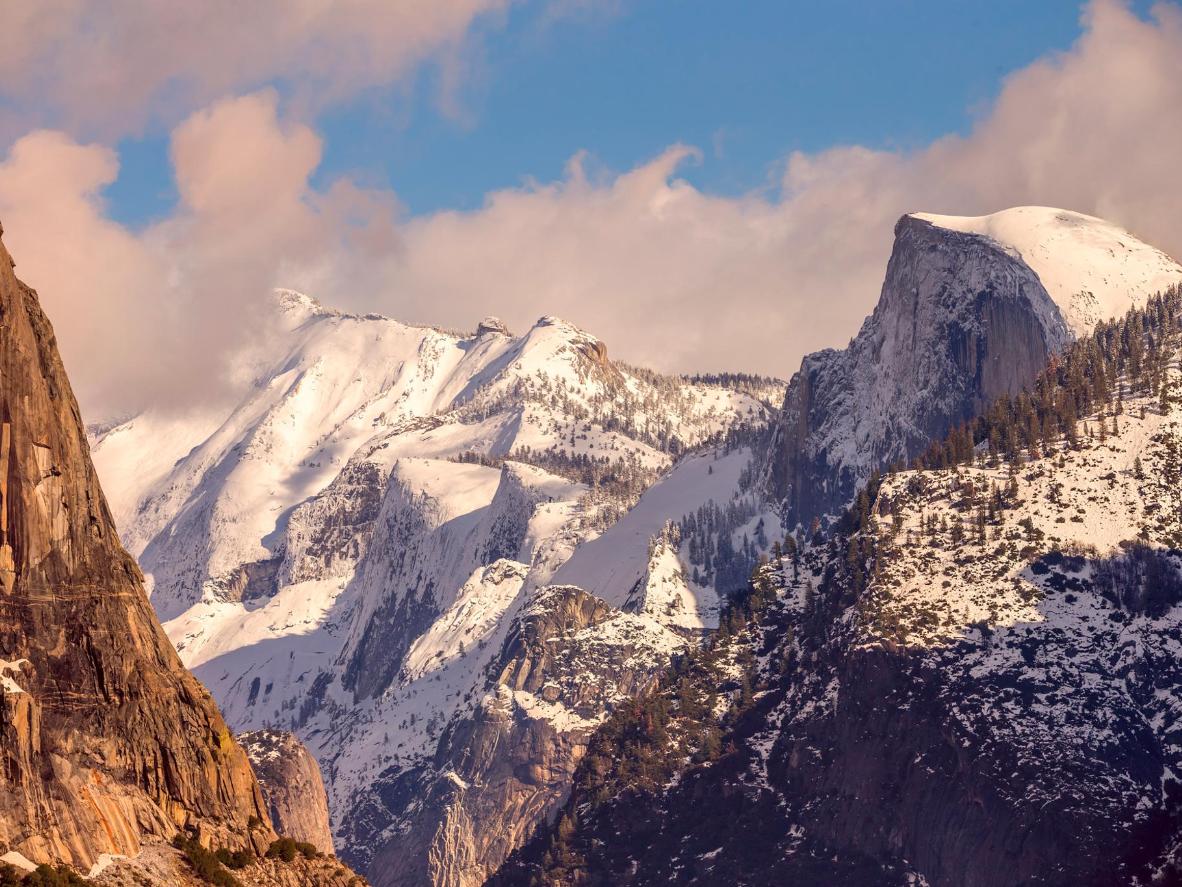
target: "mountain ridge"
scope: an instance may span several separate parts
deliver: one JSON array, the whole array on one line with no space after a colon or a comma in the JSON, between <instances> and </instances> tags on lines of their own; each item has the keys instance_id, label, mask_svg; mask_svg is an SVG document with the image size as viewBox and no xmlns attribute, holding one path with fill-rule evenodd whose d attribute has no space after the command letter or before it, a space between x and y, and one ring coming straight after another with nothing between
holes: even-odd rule
<instances>
[{"instance_id":1,"label":"mountain ridge","mask_svg":"<svg viewBox=\"0 0 1182 887\"><path fill-rule=\"evenodd\" d=\"M211 686L235 728L295 730L319 759L332 801L337 845L349 860L370 869L375 884L475 883L513 847L495 836L500 831L520 837L559 800L587 736L612 704L639 688L668 656L717 617L714 588L674 576L666 605L633 614L628 591L649 568L649 543L665 520L613 542L633 572L603 611L582 613L608 641L561 615L585 590L550 593L558 570L586 541L598 537L655 482L671 484L684 513L721 494L707 480L716 464L735 477L752 456L735 441L771 413L758 392L780 393L765 381L736 376L711 383L655 374L612 361L602 341L549 314L516 337L502 323L484 320L475 335L459 337L370 315L350 316L285 293L282 308L294 319L252 392L229 415L190 422L184 417L140 416L104 431L94 442L128 539L153 581L152 601L186 662ZM526 623L552 635L555 654L543 668L518 671L516 638ZM526 736L546 763L537 779L523 780L500 760ZM165 442L153 471L143 471L139 453L146 440ZM680 454L697 446L709 450L686 470L672 469ZM612 671L630 656L637 674L625 684ZM576 662L602 687L572 682ZM422 804L396 787L414 783ZM454 775L473 788L456 795Z\"/></svg>"},{"instance_id":2,"label":"mountain ridge","mask_svg":"<svg viewBox=\"0 0 1182 887\"><path fill-rule=\"evenodd\" d=\"M876 883L880 884L1174 884L1182 874L1182 787L1177 782L1182 684L1176 658L1182 629L1182 537L1176 500L1182 448L1179 353L1182 332L1182 290L1175 287L1072 346L1024 392L997 401L985 414L936 442L917 464L873 479L828 533L792 537L733 607L732 631L665 673L656 692L634 704L597 736L554 823L510 859L489 885ZM723 699L713 712L705 703L710 692Z\"/></svg>"},{"instance_id":3,"label":"mountain ridge","mask_svg":"<svg viewBox=\"0 0 1182 887\"><path fill-rule=\"evenodd\" d=\"M1107 222L1064 210L1020 207L977 218L909 214L899 220L879 302L845 350L830 349L806 356L788 388L765 470L765 488L788 526L841 510L874 470L912 459L931 441L977 413L1000 394L1014 393L1034 378L1050 356L1075 339L1087 323L1119 315L1158 288L1182 279L1182 266Z\"/></svg>"}]
</instances>

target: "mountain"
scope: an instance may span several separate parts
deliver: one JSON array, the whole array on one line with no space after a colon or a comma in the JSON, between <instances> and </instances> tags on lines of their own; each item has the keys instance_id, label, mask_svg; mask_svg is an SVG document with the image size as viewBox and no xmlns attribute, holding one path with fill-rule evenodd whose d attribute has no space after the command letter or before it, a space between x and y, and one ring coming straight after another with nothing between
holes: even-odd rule
<instances>
[{"instance_id":1,"label":"mountain","mask_svg":"<svg viewBox=\"0 0 1182 887\"><path fill-rule=\"evenodd\" d=\"M326 793L318 763L293 734L269 730L252 732L241 734L236 738L246 751L258 778L276 831L297 841L309 844L326 855L334 852Z\"/></svg>"},{"instance_id":2,"label":"mountain","mask_svg":"<svg viewBox=\"0 0 1182 887\"><path fill-rule=\"evenodd\" d=\"M702 711L741 689L745 660L757 654L733 638L751 572L791 526L840 513L877 468L909 460L1003 394L1016 393L1105 313L1144 303L1148 287L1182 278L1178 265L1105 222L1058 209L1020 208L975 220L917 215L900 219L880 303L847 349L810 355L784 394L774 381L740 376L669 378L612 361L602 341L558 319L545 316L519 337L491 317L468 335L335 311L295 292L278 292L273 330L255 353L255 383L234 408L179 414L153 411L93 431L94 452L123 537L147 573L152 600L183 660L207 684L235 729L292 731L306 743L325 775L335 847L378 885L478 885L561 807L589 747L664 681L665 668L724 622L702 691ZM707 758L719 735L694 732ZM765 403L774 396L785 404L778 417Z\"/></svg>"},{"instance_id":3,"label":"mountain","mask_svg":"<svg viewBox=\"0 0 1182 887\"><path fill-rule=\"evenodd\" d=\"M756 515L752 442L784 390L773 380L729 376L696 379L662 376L611 360L603 343L560 319L545 316L519 337L491 317L467 335L334 311L286 290L277 297L275 331L261 347L256 382L233 409L183 414L152 412L94 431L94 451L123 536L148 576L152 601L184 661L211 689L235 730L292 730L308 745L325 777L337 850L380 885L479 884L561 801L590 734L614 706L645 688L672 655L717 622L720 589L751 572L762 543L779 531ZM694 538L727 537L708 567L682 570L669 542L678 521L701 512L710 519Z\"/></svg>"},{"instance_id":4,"label":"mountain","mask_svg":"<svg viewBox=\"0 0 1182 887\"><path fill-rule=\"evenodd\" d=\"M4 590L0 600L0 726L4 763L0 794L0 843L35 862L64 862L87 869L104 854L135 855L144 841L169 838L183 825L207 830L232 847L251 844L251 820L267 821L263 801L246 757L233 739L208 693L184 668L156 620L142 588L139 569L120 543L89 455L85 434L51 329L34 292L16 279L10 255L0 246L0 581Z\"/></svg>"},{"instance_id":5,"label":"mountain","mask_svg":"<svg viewBox=\"0 0 1182 887\"><path fill-rule=\"evenodd\" d=\"M766 470L766 490L789 526L841 510L874 470L909 460L955 425L976 415L998 395L1016 392L1033 379L1051 355L1091 329L1097 321L1114 317L1182 278L1182 266L1109 222L1069 211L1040 207L1020 207L977 218L912 214L896 224L894 245L878 305L846 349L823 351L807 356L788 387Z\"/></svg>"},{"instance_id":6,"label":"mountain","mask_svg":"<svg viewBox=\"0 0 1182 887\"><path fill-rule=\"evenodd\" d=\"M681 658L647 696L616 712L592 741L556 822L514 855L489 885L781 884L1080 885L1179 883L1182 872L1182 695L1182 529L1178 482L1182 468L1182 288L1174 286L1065 349L1024 392L996 400L981 416L928 445L917 467L876 476L829 531L790 539L782 556L757 572L747 594L736 597L720 633L703 651Z\"/></svg>"}]
</instances>

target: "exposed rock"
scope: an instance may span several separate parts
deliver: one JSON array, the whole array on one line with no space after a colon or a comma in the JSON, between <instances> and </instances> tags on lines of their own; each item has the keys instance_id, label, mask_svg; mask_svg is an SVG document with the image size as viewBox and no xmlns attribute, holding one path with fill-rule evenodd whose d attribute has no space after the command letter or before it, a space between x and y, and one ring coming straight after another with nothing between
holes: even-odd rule
<instances>
[{"instance_id":1,"label":"exposed rock","mask_svg":"<svg viewBox=\"0 0 1182 887\"><path fill-rule=\"evenodd\" d=\"M313 845L324 854L333 854L333 846L327 799L320 769L316 761L294 734L270 730L241 734L238 738L253 766L268 804L275 830L280 834Z\"/></svg>"},{"instance_id":2,"label":"exposed rock","mask_svg":"<svg viewBox=\"0 0 1182 887\"><path fill-rule=\"evenodd\" d=\"M228 846L260 845L271 839L265 804L245 755L232 737L207 691L184 669L149 606L138 567L120 544L91 460L80 414L56 348L53 332L33 291L16 279L8 252L0 245L0 649L4 661L0 695L0 850L14 850L36 862L62 861L88 870L101 854L136 854L145 840L170 837L178 827L189 827Z\"/></svg>"},{"instance_id":3,"label":"exposed rock","mask_svg":"<svg viewBox=\"0 0 1182 887\"><path fill-rule=\"evenodd\" d=\"M506 336L512 336L507 324L498 318L493 316L488 316L477 325L476 332L477 337L483 336L487 334L492 334Z\"/></svg>"},{"instance_id":4,"label":"exposed rock","mask_svg":"<svg viewBox=\"0 0 1182 887\"><path fill-rule=\"evenodd\" d=\"M844 507L873 470L908 461L959 422L974 416L998 394L1016 392L1044 367L1048 355L1073 339L1057 308L1032 269L991 239L949 230L906 215L896 224L895 241L878 305L846 349L822 351L805 357L787 392L768 464L768 490L774 501L781 502L788 526Z\"/></svg>"},{"instance_id":5,"label":"exposed rock","mask_svg":"<svg viewBox=\"0 0 1182 887\"><path fill-rule=\"evenodd\" d=\"M591 734L614 705L643 692L684 641L669 632L662 633L642 617L622 613L574 586L542 588L515 622L490 673L497 677L474 716L451 723L430 766L386 775L377 792L397 822L406 823L386 845L378 849L368 870L375 887L410 887L427 883L449 887L477 887L562 803Z\"/></svg>"},{"instance_id":6,"label":"exposed rock","mask_svg":"<svg viewBox=\"0 0 1182 887\"><path fill-rule=\"evenodd\" d=\"M258 858L243 868L229 871L244 887L365 887L367 882L333 857L321 856L310 859L298 854L291 862L266 858ZM167 845L153 845L147 847L134 859L112 861L91 880L98 887L208 887L208 881L197 876L178 851Z\"/></svg>"}]
</instances>

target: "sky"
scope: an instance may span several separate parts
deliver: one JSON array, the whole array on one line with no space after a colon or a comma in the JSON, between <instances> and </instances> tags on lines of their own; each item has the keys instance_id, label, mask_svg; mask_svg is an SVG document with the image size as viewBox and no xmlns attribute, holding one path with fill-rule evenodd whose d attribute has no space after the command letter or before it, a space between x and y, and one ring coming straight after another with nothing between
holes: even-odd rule
<instances>
[{"instance_id":1,"label":"sky","mask_svg":"<svg viewBox=\"0 0 1182 887\"><path fill-rule=\"evenodd\" d=\"M243 357L272 320L272 287L300 288L329 304L466 330L490 313L521 330L543 314L560 314L602 338L614 355L666 371L746 370L788 377L808 350L844 344L876 301L896 219L910 210L973 214L1035 202L1106 216L1177 256L1182 253L1176 149L1182 130L1182 6L1112 0L972 3L842 0L829 3L624 0L321 0L155 4L140 0L47 0L0 8L0 221L22 277L41 292L87 417L103 418L149 408L183 409L210 398L230 398L243 383Z\"/></svg>"},{"instance_id":2,"label":"sky","mask_svg":"<svg viewBox=\"0 0 1182 887\"><path fill-rule=\"evenodd\" d=\"M774 185L782 160L793 150L817 151L841 142L907 149L969 126L974 112L995 96L1004 75L1053 49L1066 49L1081 33L1078 2L1003 0L995 4L837 0L825 4L746 0L740 7L715 0L637 0L557 18L536 2L510 8L507 15L476 26L471 67L448 102L440 102L440 71L428 64L404 82L373 89L324 109L314 120L326 143L316 182L347 173L393 190L408 213L478 208L490 191L560 177L568 158L583 150L611 171L632 169L674 143L694 144L704 152L703 161L683 174L696 186L731 195ZM112 217L137 225L168 211L177 198L167 157L167 131L130 135L118 145L124 169L108 191Z\"/></svg>"}]
</instances>

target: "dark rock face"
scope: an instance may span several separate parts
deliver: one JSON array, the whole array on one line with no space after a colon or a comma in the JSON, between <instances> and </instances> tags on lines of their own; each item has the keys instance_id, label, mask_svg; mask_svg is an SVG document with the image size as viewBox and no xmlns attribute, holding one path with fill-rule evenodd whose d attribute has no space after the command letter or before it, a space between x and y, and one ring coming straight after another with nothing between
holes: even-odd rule
<instances>
[{"instance_id":1,"label":"dark rock face","mask_svg":"<svg viewBox=\"0 0 1182 887\"><path fill-rule=\"evenodd\" d=\"M295 735L288 732L262 730L241 734L238 738L253 765L268 805L275 830L281 835L311 844L323 853L330 854L334 852L326 793L319 765Z\"/></svg>"},{"instance_id":2,"label":"dark rock face","mask_svg":"<svg viewBox=\"0 0 1182 887\"><path fill-rule=\"evenodd\" d=\"M16 850L35 861L62 861L88 868L101 853L135 855L145 837L169 838L179 826L191 826L229 846L242 846L252 836L252 821L269 822L266 807L244 752L234 741L207 691L185 670L157 622L143 590L141 572L119 542L91 461L81 418L55 344L53 333L34 292L16 279L8 252L0 245L0 652L4 671L0 697L0 848ZM256 843L270 839L269 825L253 827Z\"/></svg>"},{"instance_id":3,"label":"dark rock face","mask_svg":"<svg viewBox=\"0 0 1182 887\"><path fill-rule=\"evenodd\" d=\"M1139 661L1108 666L1121 626L1100 630L1105 643L1096 657L1060 658L1078 640L1034 624L936 650L898 651L867 647L853 630L841 587L819 586L815 606L778 610L754 632L753 646L768 658L759 694L750 708L734 717L720 758L705 766L684 766L668 788L654 794L615 784L607 801L581 793L562 807L569 832L555 845L555 826L513 856L490 884L601 887L628 885L898 885L922 883L976 887L1021 885L1105 885L1133 883L1132 873L1175 854L1180 828L1177 784L1168 776L1170 731L1152 725L1170 723L1182 673L1175 662L1158 654L1177 633L1176 622L1138 638ZM1054 731L1063 716L1080 730Z\"/></svg>"},{"instance_id":4,"label":"dark rock face","mask_svg":"<svg viewBox=\"0 0 1182 887\"><path fill-rule=\"evenodd\" d=\"M767 468L767 490L792 526L844 507L873 470L911 459L961 421L975 416L999 394L1015 393L1042 371L1048 356L1072 339L1059 311L1032 269L991 242L976 235L953 232L905 215L895 227L895 242L878 306L845 350L826 350L807 356L789 385Z\"/></svg>"},{"instance_id":5,"label":"dark rock face","mask_svg":"<svg viewBox=\"0 0 1182 887\"><path fill-rule=\"evenodd\" d=\"M405 829L377 851L367 869L376 887L407 887L424 884L470 887L481 884L565 799L576 768L603 713L620 700L644 692L667 660L668 652L649 649L640 641L630 647L627 637L632 618L576 587L557 586L542 589L514 624L489 672L493 689L472 717L452 722L442 739L432 767L389 775L380 795L386 808L379 817L405 822ZM580 723L556 725L547 714L553 706Z\"/></svg>"}]
</instances>

